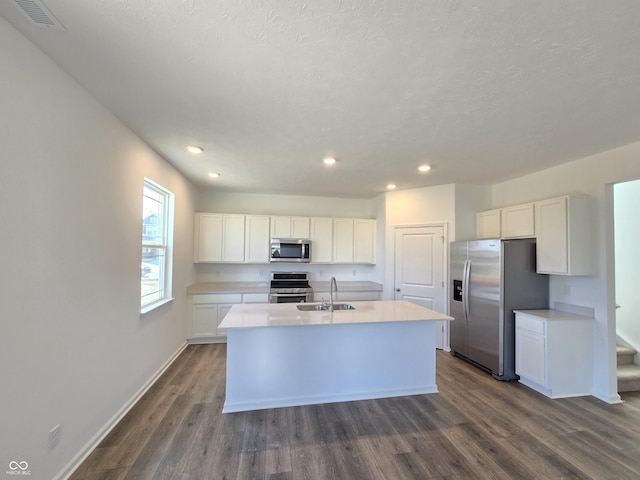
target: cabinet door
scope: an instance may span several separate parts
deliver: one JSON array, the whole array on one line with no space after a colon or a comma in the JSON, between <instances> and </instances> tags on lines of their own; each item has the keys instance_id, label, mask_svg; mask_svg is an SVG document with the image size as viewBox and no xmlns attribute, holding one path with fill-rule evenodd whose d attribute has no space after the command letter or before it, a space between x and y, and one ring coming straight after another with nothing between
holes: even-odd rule
<instances>
[{"instance_id":1,"label":"cabinet door","mask_svg":"<svg viewBox=\"0 0 640 480\"><path fill-rule=\"evenodd\" d=\"M353 259L354 263L362 263L375 264L375 227L376 223L375 220L363 219L354 219L354 248Z\"/></svg>"},{"instance_id":2,"label":"cabinet door","mask_svg":"<svg viewBox=\"0 0 640 480\"><path fill-rule=\"evenodd\" d=\"M201 262L220 262L222 258L222 233L223 227L221 214L196 213L194 225L195 225L194 234L194 263Z\"/></svg>"},{"instance_id":3,"label":"cabinet door","mask_svg":"<svg viewBox=\"0 0 640 480\"><path fill-rule=\"evenodd\" d=\"M270 235L271 238L291 238L291 217L281 217L271 216Z\"/></svg>"},{"instance_id":4,"label":"cabinet door","mask_svg":"<svg viewBox=\"0 0 640 480\"><path fill-rule=\"evenodd\" d=\"M476 215L476 235L477 239L481 239L500 238L501 234L501 210L490 210L492 211L478 212Z\"/></svg>"},{"instance_id":5,"label":"cabinet door","mask_svg":"<svg viewBox=\"0 0 640 480\"><path fill-rule=\"evenodd\" d=\"M501 211L501 238L530 238L535 236L534 217L534 203L504 208Z\"/></svg>"},{"instance_id":6,"label":"cabinet door","mask_svg":"<svg viewBox=\"0 0 640 480\"><path fill-rule=\"evenodd\" d=\"M306 239L310 238L310 217L291 217L291 238L302 238Z\"/></svg>"},{"instance_id":7,"label":"cabinet door","mask_svg":"<svg viewBox=\"0 0 640 480\"><path fill-rule=\"evenodd\" d=\"M333 263L353 263L354 255L354 226L353 219L334 219L333 229L334 228L334 254Z\"/></svg>"},{"instance_id":8,"label":"cabinet door","mask_svg":"<svg viewBox=\"0 0 640 480\"><path fill-rule=\"evenodd\" d=\"M190 338L208 337L212 337L216 336L216 332L218 321L218 309L216 304L204 304L200 305L192 305L192 319L191 334Z\"/></svg>"},{"instance_id":9,"label":"cabinet door","mask_svg":"<svg viewBox=\"0 0 640 480\"><path fill-rule=\"evenodd\" d=\"M546 387L546 374L545 336L517 328L516 333L516 373L522 377L530 380L542 386Z\"/></svg>"},{"instance_id":10,"label":"cabinet door","mask_svg":"<svg viewBox=\"0 0 640 480\"><path fill-rule=\"evenodd\" d=\"M222 252L222 262L244 262L245 227L245 215L223 215L223 229Z\"/></svg>"},{"instance_id":11,"label":"cabinet door","mask_svg":"<svg viewBox=\"0 0 640 480\"><path fill-rule=\"evenodd\" d=\"M219 325L230 310L233 305L231 304L220 304L216 306L218 307L217 314L217 319L216 328L217 336L226 336L227 332L226 329L222 329L217 326Z\"/></svg>"},{"instance_id":12,"label":"cabinet door","mask_svg":"<svg viewBox=\"0 0 640 480\"><path fill-rule=\"evenodd\" d=\"M245 263L269 263L270 251L270 217L266 216L259 216L247 215L245 225Z\"/></svg>"},{"instance_id":13,"label":"cabinet door","mask_svg":"<svg viewBox=\"0 0 640 480\"><path fill-rule=\"evenodd\" d=\"M537 259L537 273L560 274L568 274L568 246L567 242L568 238L567 221L567 197L560 198L537 202L536 207Z\"/></svg>"},{"instance_id":14,"label":"cabinet door","mask_svg":"<svg viewBox=\"0 0 640 480\"><path fill-rule=\"evenodd\" d=\"M331 218L313 217L310 221L310 238L312 242L311 249L312 256L311 261L314 263L329 263L332 261L333 241L333 219Z\"/></svg>"}]
</instances>

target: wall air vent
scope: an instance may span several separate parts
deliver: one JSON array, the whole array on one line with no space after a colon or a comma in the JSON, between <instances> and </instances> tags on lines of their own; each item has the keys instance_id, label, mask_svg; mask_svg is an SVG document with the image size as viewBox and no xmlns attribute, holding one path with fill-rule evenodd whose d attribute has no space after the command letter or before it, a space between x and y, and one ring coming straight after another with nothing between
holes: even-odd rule
<instances>
[{"instance_id":1,"label":"wall air vent","mask_svg":"<svg viewBox=\"0 0 640 480\"><path fill-rule=\"evenodd\" d=\"M45 5L41 0L14 0L15 4L23 14L25 14L32 23L52 29L65 30L65 28Z\"/></svg>"}]
</instances>

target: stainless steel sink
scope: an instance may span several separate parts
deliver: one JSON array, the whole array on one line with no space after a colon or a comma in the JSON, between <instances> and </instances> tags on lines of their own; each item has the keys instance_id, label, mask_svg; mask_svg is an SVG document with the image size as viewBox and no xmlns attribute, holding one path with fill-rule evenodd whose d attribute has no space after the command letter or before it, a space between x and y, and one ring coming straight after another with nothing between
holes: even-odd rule
<instances>
[{"instance_id":1,"label":"stainless steel sink","mask_svg":"<svg viewBox=\"0 0 640 480\"><path fill-rule=\"evenodd\" d=\"M330 304L298 304L297 309L301 311L330 311ZM341 310L353 310L357 309L353 305L344 303L336 303L332 305L334 311Z\"/></svg>"}]
</instances>

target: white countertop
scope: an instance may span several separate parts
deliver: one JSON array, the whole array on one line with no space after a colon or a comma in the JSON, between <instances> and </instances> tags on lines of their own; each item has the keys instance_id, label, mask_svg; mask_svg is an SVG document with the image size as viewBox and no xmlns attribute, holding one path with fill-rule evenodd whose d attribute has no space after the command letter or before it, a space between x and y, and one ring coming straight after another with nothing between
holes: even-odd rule
<instances>
[{"instance_id":1,"label":"white countertop","mask_svg":"<svg viewBox=\"0 0 640 480\"><path fill-rule=\"evenodd\" d=\"M233 306L220 325L223 329L321 325L354 324L392 322L453 320L453 318L438 312L404 301L358 301L348 303L354 306L356 310L338 310L333 312L321 311L301 311L296 308L296 304L287 303L281 304L237 304Z\"/></svg>"},{"instance_id":2,"label":"white countertop","mask_svg":"<svg viewBox=\"0 0 640 480\"><path fill-rule=\"evenodd\" d=\"M593 320L592 317L585 316L559 310L549 309L542 309L540 310L514 310L515 313L520 313L537 317L542 319L551 321L556 320Z\"/></svg>"},{"instance_id":3,"label":"white countertop","mask_svg":"<svg viewBox=\"0 0 640 480\"><path fill-rule=\"evenodd\" d=\"M270 285L269 282L201 282L189 286L187 289L187 295L218 293L269 293L270 289Z\"/></svg>"}]
</instances>

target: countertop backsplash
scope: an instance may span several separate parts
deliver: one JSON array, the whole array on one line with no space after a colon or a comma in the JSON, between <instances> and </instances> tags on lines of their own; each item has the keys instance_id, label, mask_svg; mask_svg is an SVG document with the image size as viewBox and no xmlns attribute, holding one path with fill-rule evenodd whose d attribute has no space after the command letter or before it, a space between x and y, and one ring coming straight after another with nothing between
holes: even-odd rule
<instances>
[{"instance_id":1,"label":"countertop backsplash","mask_svg":"<svg viewBox=\"0 0 640 480\"><path fill-rule=\"evenodd\" d=\"M196 271L196 279L197 283L216 282L271 282L271 271L292 271L309 272L310 283L319 282L329 282L332 276L335 276L337 281L378 281L375 277L376 265L344 264L307 264L303 263L259 264L224 264L220 263L204 264L194 264Z\"/></svg>"}]
</instances>

